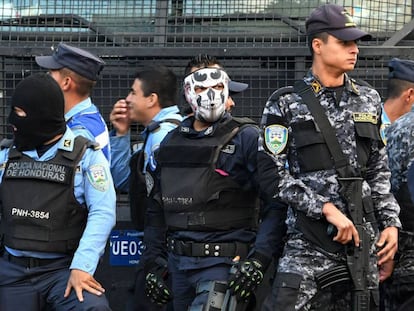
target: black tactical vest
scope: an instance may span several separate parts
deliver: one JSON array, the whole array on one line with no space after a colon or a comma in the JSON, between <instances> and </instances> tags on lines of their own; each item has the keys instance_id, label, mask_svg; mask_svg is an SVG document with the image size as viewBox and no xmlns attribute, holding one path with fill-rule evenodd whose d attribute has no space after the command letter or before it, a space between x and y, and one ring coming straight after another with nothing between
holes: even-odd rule
<instances>
[{"instance_id":1,"label":"black tactical vest","mask_svg":"<svg viewBox=\"0 0 414 311\"><path fill-rule=\"evenodd\" d=\"M79 162L87 147L93 147L92 143L79 135L75 140L74 150L71 152L59 150L54 158L47 161L36 161L14 149L10 150L9 157L4 170L3 178L0 188L0 193L2 200L0 207L2 216L0 225L1 231L4 236L4 245L12 248L31 251L65 253L73 253L76 249L85 227L87 219L87 208L79 204L74 195L74 178Z\"/></svg>"},{"instance_id":2,"label":"black tactical vest","mask_svg":"<svg viewBox=\"0 0 414 311\"><path fill-rule=\"evenodd\" d=\"M242 228L257 228L258 194L254 191L246 191L230 177L225 174L216 171L216 163L220 154L244 124L254 123L250 120L233 118L219 124L212 135L199 139L193 139L186 134L185 128L181 127L174 131L167 143L159 149L158 164L161 170L161 181L162 197L166 223L170 230L184 230L207 231L228 230Z\"/></svg>"},{"instance_id":3,"label":"black tactical vest","mask_svg":"<svg viewBox=\"0 0 414 311\"><path fill-rule=\"evenodd\" d=\"M129 183L129 192L130 210L131 220L137 230L144 231L144 223L147 200L147 193L144 170L144 166L145 160L144 151L147 141L149 135L160 127L160 124L164 122L168 122L179 125L180 121L173 119L166 119L159 121L153 121L146 127L147 131L147 135L140 150L136 152L131 156L129 164L130 168Z\"/></svg>"}]
</instances>

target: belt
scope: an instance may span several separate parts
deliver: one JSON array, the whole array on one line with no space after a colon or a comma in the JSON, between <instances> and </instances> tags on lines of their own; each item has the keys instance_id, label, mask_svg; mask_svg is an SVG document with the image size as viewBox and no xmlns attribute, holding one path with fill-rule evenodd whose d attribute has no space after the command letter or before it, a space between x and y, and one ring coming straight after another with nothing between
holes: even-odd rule
<instances>
[{"instance_id":1,"label":"belt","mask_svg":"<svg viewBox=\"0 0 414 311\"><path fill-rule=\"evenodd\" d=\"M246 243L235 242L213 243L204 243L189 241L185 241L168 238L167 243L168 250L177 255L193 257L233 257L237 255L241 257L241 258L245 258L250 248L250 244Z\"/></svg>"},{"instance_id":2,"label":"belt","mask_svg":"<svg viewBox=\"0 0 414 311\"><path fill-rule=\"evenodd\" d=\"M44 266L52 263L62 258L43 258L25 257L15 256L5 251L3 257L6 260L17 265L27 268L34 268Z\"/></svg>"}]
</instances>

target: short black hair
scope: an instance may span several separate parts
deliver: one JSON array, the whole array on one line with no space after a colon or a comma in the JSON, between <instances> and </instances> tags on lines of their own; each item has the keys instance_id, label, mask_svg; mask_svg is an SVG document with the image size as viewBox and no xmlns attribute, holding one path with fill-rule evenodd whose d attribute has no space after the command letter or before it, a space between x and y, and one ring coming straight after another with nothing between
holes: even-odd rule
<instances>
[{"instance_id":1,"label":"short black hair","mask_svg":"<svg viewBox=\"0 0 414 311\"><path fill-rule=\"evenodd\" d=\"M309 35L308 36L308 47L310 51L312 58L313 58L314 53L312 45L313 40L315 39L319 39L326 43L328 39L329 33L325 32L319 32L321 33L317 33Z\"/></svg>"},{"instance_id":2,"label":"short black hair","mask_svg":"<svg viewBox=\"0 0 414 311\"><path fill-rule=\"evenodd\" d=\"M223 67L221 63L216 59L216 57L206 54L199 54L197 55L191 59L190 59L185 68L184 75L185 76L189 75L191 72L191 68L196 67L201 69L202 68L206 68L210 67L214 65L219 65L217 66Z\"/></svg>"},{"instance_id":3,"label":"short black hair","mask_svg":"<svg viewBox=\"0 0 414 311\"><path fill-rule=\"evenodd\" d=\"M414 83L409 81L398 79L391 78L393 79L388 79L387 84L387 98L393 99L394 98L398 98L402 93L403 92L409 88L414 88Z\"/></svg>"},{"instance_id":4,"label":"short black hair","mask_svg":"<svg viewBox=\"0 0 414 311\"><path fill-rule=\"evenodd\" d=\"M175 105L177 100L178 88L177 77L171 70L164 66L161 65L157 66L153 66L145 67L137 72L135 75L135 79L141 80L141 85L144 96L148 96L152 93L156 93L158 96L160 105L163 108Z\"/></svg>"}]
</instances>

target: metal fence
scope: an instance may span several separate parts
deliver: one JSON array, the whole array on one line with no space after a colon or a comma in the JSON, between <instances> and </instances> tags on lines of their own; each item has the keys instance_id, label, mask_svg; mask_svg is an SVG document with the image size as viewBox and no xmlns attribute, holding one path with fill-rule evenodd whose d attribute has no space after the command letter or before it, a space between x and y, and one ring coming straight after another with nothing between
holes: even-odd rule
<instances>
[{"instance_id":1,"label":"metal fence","mask_svg":"<svg viewBox=\"0 0 414 311\"><path fill-rule=\"evenodd\" d=\"M265 101L274 89L290 84L305 73L310 64L309 54L304 29L304 23L311 10L326 1L312 0L114 0L103 1L83 0L46 0L34 1L0 1L0 136L7 136L8 102L15 86L24 76L43 70L34 63L34 56L52 54L51 48L61 41L84 48L102 57L106 61L106 66L92 96L107 121L112 104L119 98L127 95L135 70L144 65L164 64L172 69L181 79L186 62L197 53L204 52L214 55L224 64L232 79L249 83L249 89L236 97L235 115L249 116L257 120L261 114ZM413 9L413 0L343 0L329 2L341 4L349 10L361 28L373 34L373 40L360 46L360 58L353 76L367 80L385 97L385 83L387 76L387 62L391 57L414 58L412 49Z\"/></svg>"},{"instance_id":2,"label":"metal fence","mask_svg":"<svg viewBox=\"0 0 414 311\"><path fill-rule=\"evenodd\" d=\"M113 0L104 1L82 0L45 0L35 1L16 0L12 1L0 1L0 137L9 135L7 124L8 104L16 84L26 76L43 70L33 61L35 55L51 55L53 46L63 42L86 49L104 58L106 65L92 95L93 100L100 109L105 119L109 122L109 113L116 100L127 95L135 72L140 66L162 64L169 67L182 79L185 65L191 57L199 53L208 53L217 57L226 68L232 79L249 83L248 90L235 96L236 104L235 115L248 116L258 120L268 97L275 89L292 83L303 76L310 64L309 52L304 31L304 23L311 10L326 1L310 0ZM413 16L414 0L345 0L329 2L343 5L350 11L361 28L373 34L374 40L361 46L359 61L352 76L367 80L385 97L385 83L387 79L387 62L393 57L414 59ZM130 267L108 267L108 250L104 262L97 272L99 280L103 280L113 310L123 310L127 290L133 272ZM118 229L124 221L124 227L130 228L128 214L129 210L125 194L120 194L117 206Z\"/></svg>"}]
</instances>

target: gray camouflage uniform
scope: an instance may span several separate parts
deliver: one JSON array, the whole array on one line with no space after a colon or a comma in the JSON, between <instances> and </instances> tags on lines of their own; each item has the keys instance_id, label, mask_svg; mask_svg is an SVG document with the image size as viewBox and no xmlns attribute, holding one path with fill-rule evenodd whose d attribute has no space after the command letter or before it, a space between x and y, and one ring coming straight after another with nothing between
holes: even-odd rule
<instances>
[{"instance_id":1,"label":"gray camouflage uniform","mask_svg":"<svg viewBox=\"0 0 414 311\"><path fill-rule=\"evenodd\" d=\"M414 105L410 111L399 118L386 129L387 145L387 149L391 174L391 188L393 193L397 195L399 191L407 181L407 173L414 157L414 145L413 141L414 131ZM403 227L399 237L399 259L396 260L392 278L392 282L387 289L386 310L397 310L402 303L410 296L412 297L414 288L414 232L405 230L407 223L407 219L401 217ZM411 207L401 205L401 213L407 213L407 209L412 211Z\"/></svg>"},{"instance_id":2,"label":"gray camouflage uniform","mask_svg":"<svg viewBox=\"0 0 414 311\"><path fill-rule=\"evenodd\" d=\"M306 144L310 145L319 129L306 105L296 93L288 93L280 96L278 100L268 102L263 112L262 121L263 134L259 143L259 150L269 152L278 168L279 183L273 193L290 206L287 219L288 231L288 238L283 255L279 262L278 272L273 287L273 298L276 299L280 288L287 287L292 289L290 294L282 299L296 301L294 310L350 310L350 292L348 287L341 286L341 291L327 290L318 292L315 275L332 267L346 263L345 253L330 253L307 240L297 226L297 212L301 211L311 220L323 219L322 210L324 203L331 202L345 214L349 216L344 200L339 194L339 186L336 172L333 167L304 172L298 150ZM399 215L399 207L390 190L388 162L386 152L379 135L381 104L379 93L368 86L358 84L345 74L345 86L341 91L329 90L320 84L310 70L304 80L314 91L335 130L339 142L352 167L359 168L356 146L356 122L366 122L375 127L378 139L373 139L366 167L365 179L363 183L363 197L371 195L378 225L365 224L371 235L371 272L368 278L369 287L376 291L378 287L378 275L375 252L375 242L378 237L378 231L390 226L400 227ZM316 134L309 136L310 140L295 136L295 130L304 124L312 124ZM276 300L275 310L287 311L286 307L281 307L280 300ZM317 153L306 162L322 162ZM274 135L267 136L267 130L274 126ZM341 100L337 103L336 96L341 96ZM296 294L292 291L297 287ZM375 299L379 299L377 293Z\"/></svg>"}]
</instances>

